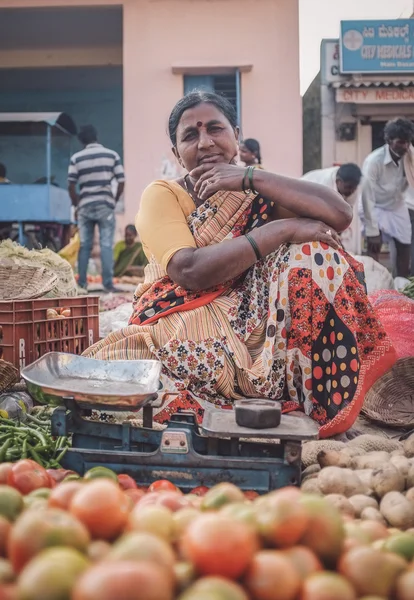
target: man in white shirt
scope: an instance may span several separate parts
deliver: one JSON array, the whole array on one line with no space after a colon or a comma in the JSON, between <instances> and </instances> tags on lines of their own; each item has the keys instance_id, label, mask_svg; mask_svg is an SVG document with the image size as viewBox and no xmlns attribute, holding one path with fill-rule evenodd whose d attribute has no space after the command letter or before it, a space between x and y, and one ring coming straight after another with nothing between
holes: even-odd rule
<instances>
[{"instance_id":1,"label":"man in white shirt","mask_svg":"<svg viewBox=\"0 0 414 600\"><path fill-rule=\"evenodd\" d=\"M353 254L361 254L362 250L361 246L362 230L359 211L360 207L360 183L362 175L360 168L355 163L347 163L342 165L328 168L311 171L304 175L302 179L310 181L324 185L339 192L342 196L353 208L353 219L351 224L347 230L341 233L341 240L345 250ZM368 202L363 206L363 218L365 226L365 230L369 244L372 239L375 241L379 234L377 223L373 213L372 206L368 198Z\"/></svg>"},{"instance_id":2,"label":"man in white shirt","mask_svg":"<svg viewBox=\"0 0 414 600\"><path fill-rule=\"evenodd\" d=\"M374 212L377 219L382 241L389 243L393 260L393 271L396 276L409 277L410 254L412 230L409 212L405 199L405 193L408 185L403 163L403 158L407 153L414 138L414 124L407 119L399 118L388 122L385 127L384 132L385 145L369 154L365 160L363 167L362 199L366 202L372 202L374 206ZM377 261L380 250L380 246L377 252L370 251L370 255Z\"/></svg>"},{"instance_id":3,"label":"man in white shirt","mask_svg":"<svg viewBox=\"0 0 414 600\"><path fill-rule=\"evenodd\" d=\"M409 210L410 219L411 223L412 230L411 245L411 256L410 260L411 264L410 271L410 275L414 277L414 188L410 186L407 188L405 196L406 203Z\"/></svg>"}]
</instances>

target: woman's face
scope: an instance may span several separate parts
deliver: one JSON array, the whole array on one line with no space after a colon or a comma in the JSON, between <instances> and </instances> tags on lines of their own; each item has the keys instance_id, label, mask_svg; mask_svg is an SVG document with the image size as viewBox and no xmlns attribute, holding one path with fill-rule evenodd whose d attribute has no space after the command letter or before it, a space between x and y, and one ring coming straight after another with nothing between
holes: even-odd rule
<instances>
[{"instance_id":1,"label":"woman's face","mask_svg":"<svg viewBox=\"0 0 414 600\"><path fill-rule=\"evenodd\" d=\"M184 112L180 120L177 130L177 145L173 151L180 164L186 168L189 172L204 162L229 163L233 162L238 152L238 128L234 129L222 112L211 103L202 103Z\"/></svg>"},{"instance_id":2,"label":"woman's face","mask_svg":"<svg viewBox=\"0 0 414 600\"><path fill-rule=\"evenodd\" d=\"M257 159L256 155L252 152L243 144L241 144L240 149L240 160L246 164L246 165L250 165L255 164Z\"/></svg>"}]
</instances>

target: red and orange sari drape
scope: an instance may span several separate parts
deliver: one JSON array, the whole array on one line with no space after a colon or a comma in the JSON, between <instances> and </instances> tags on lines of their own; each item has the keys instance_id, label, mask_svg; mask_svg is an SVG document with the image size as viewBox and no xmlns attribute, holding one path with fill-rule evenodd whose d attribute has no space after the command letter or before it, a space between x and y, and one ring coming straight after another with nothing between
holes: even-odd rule
<instances>
[{"instance_id":1,"label":"red and orange sari drape","mask_svg":"<svg viewBox=\"0 0 414 600\"><path fill-rule=\"evenodd\" d=\"M85 355L95 358L111 360L156 358L163 363L162 386L172 400L157 413L158 422L165 422L174 411L191 409L201 419L205 408L216 409L231 408L234 400L243 397L261 397L281 402L284 411L302 410L320 425L320 437L328 437L346 431L353 424L361 409L365 394L376 379L392 366L396 358L392 345L368 301L365 288L363 266L345 253L318 242L284 245L257 263L238 279L199 293L190 293L176 285L152 258L146 269L146 280L136 291L133 314L128 327L112 334L89 349ZM271 205L262 198L227 192L216 194L190 215L188 225L199 247L225 242L264 224L270 217Z\"/></svg>"}]
</instances>

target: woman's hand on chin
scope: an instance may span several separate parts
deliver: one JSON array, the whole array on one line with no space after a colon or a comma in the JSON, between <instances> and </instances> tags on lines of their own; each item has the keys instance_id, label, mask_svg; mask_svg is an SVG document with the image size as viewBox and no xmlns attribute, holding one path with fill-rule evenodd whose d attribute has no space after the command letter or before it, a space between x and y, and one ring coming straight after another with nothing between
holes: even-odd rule
<instances>
[{"instance_id":1,"label":"woman's hand on chin","mask_svg":"<svg viewBox=\"0 0 414 600\"><path fill-rule=\"evenodd\" d=\"M212 163L204 162L189 173L191 179L194 184L194 191L201 200L206 200L218 191L242 191L243 181L247 168L225 163Z\"/></svg>"},{"instance_id":2,"label":"woman's hand on chin","mask_svg":"<svg viewBox=\"0 0 414 600\"><path fill-rule=\"evenodd\" d=\"M316 241L323 242L336 249L341 249L342 245L340 237L336 231L335 231L324 222L305 218L297 218L293 219L288 219L291 232L289 243L302 243Z\"/></svg>"}]
</instances>

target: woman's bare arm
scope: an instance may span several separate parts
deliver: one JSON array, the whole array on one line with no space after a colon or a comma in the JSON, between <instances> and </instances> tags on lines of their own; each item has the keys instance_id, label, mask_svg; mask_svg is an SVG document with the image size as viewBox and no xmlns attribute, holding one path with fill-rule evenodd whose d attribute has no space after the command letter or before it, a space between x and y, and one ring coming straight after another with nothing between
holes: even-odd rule
<instances>
[{"instance_id":1,"label":"woman's bare arm","mask_svg":"<svg viewBox=\"0 0 414 600\"><path fill-rule=\"evenodd\" d=\"M240 237L209 246L197 249L187 248L180 250L173 256L167 267L167 272L171 279L185 289L192 291L207 289L228 281L240 275L251 267L257 260L255 253L248 239L244 235ZM253 230L249 235L254 239L263 257L278 249L283 243L294 242L298 243L315 240L323 241L336 248L339 247L339 239L334 232L327 234L328 224L319 221L306 219L288 219L284 220L273 221Z\"/></svg>"},{"instance_id":2,"label":"woman's bare arm","mask_svg":"<svg viewBox=\"0 0 414 600\"><path fill-rule=\"evenodd\" d=\"M325 186L311 182L283 176L257 169L253 173L253 182L255 190L263 197L275 203L275 218L286 218L294 216L320 220L324 222L336 231L340 232L346 229L352 221L352 209L346 201L337 192ZM233 165L204 163L190 173L191 180L194 181L194 189L201 200L205 200L217 191L236 191L241 190L246 171L244 168Z\"/></svg>"}]
</instances>

